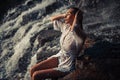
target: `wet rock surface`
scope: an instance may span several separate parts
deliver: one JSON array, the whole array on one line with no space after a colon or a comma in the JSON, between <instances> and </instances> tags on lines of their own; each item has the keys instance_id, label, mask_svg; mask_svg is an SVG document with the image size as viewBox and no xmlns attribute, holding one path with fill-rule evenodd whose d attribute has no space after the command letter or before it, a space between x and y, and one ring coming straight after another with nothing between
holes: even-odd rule
<instances>
[{"instance_id":1,"label":"wet rock surface","mask_svg":"<svg viewBox=\"0 0 120 80\"><path fill-rule=\"evenodd\" d=\"M119 80L120 78L119 79L120 74L119 76L120 70L119 72L120 62L119 64L120 58L120 54L119 56L120 51L119 49L120 45L119 44L115 44L104 41L102 42L98 42L95 44L90 48L86 49L83 56L78 57L77 61L76 62L76 70L69 74L63 78L59 79L60 80L70 80L68 79L73 80L116 80L114 79Z\"/></svg>"},{"instance_id":2,"label":"wet rock surface","mask_svg":"<svg viewBox=\"0 0 120 80\"><path fill-rule=\"evenodd\" d=\"M60 51L59 45L60 47L59 42L59 38L61 33L57 31L53 30L44 30L40 32L38 36L38 44L39 42L38 46L43 48L41 49L40 47L40 51L38 48L37 54L37 58L38 62L41 60L43 60L57 53L58 53L59 49Z\"/></svg>"}]
</instances>

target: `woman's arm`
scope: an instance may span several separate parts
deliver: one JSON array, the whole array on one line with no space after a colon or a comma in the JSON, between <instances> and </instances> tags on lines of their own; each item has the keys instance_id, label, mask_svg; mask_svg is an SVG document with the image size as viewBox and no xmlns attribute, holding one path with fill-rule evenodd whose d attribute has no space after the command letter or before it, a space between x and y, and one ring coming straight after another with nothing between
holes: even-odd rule
<instances>
[{"instance_id":1,"label":"woman's arm","mask_svg":"<svg viewBox=\"0 0 120 80\"><path fill-rule=\"evenodd\" d=\"M61 14L54 16L49 19L52 21L60 19L65 18L65 14Z\"/></svg>"},{"instance_id":2,"label":"woman's arm","mask_svg":"<svg viewBox=\"0 0 120 80\"><path fill-rule=\"evenodd\" d=\"M79 54L83 48L84 43L87 36L86 35L84 31L83 32L82 23L82 17L83 19L82 12L81 14L79 10L76 14L72 25L71 28L74 33L74 36L76 40L78 43L78 48L79 46L78 53Z\"/></svg>"},{"instance_id":3,"label":"woman's arm","mask_svg":"<svg viewBox=\"0 0 120 80\"><path fill-rule=\"evenodd\" d=\"M71 29L75 31L76 35L81 38L84 39L86 38L86 35L83 30L82 21L83 18L82 13L81 11L78 11L75 16Z\"/></svg>"}]
</instances>

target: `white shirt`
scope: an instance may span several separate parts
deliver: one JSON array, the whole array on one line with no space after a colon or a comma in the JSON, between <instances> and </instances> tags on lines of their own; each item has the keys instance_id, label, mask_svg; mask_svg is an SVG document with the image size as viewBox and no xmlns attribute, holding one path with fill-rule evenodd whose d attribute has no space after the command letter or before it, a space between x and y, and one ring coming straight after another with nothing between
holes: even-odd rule
<instances>
[{"instance_id":1,"label":"white shirt","mask_svg":"<svg viewBox=\"0 0 120 80\"><path fill-rule=\"evenodd\" d=\"M54 29L57 30L61 31L62 33L61 37L60 38L60 44L61 50L55 55L51 57L58 57L59 61L58 70L66 72L64 71L70 71L74 69L75 69L75 59L77 55L80 48L79 49L80 46L79 45L83 44L83 41L80 37L79 40L77 38L79 37L76 37L76 35L73 29L73 31L70 30L70 25L66 24L61 21L55 20L53 23Z\"/></svg>"}]
</instances>

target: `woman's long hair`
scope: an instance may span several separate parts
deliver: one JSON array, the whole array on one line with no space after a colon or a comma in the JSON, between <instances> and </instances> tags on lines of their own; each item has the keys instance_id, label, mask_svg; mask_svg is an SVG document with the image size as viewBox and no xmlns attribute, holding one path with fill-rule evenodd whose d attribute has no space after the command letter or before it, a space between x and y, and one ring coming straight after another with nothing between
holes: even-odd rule
<instances>
[{"instance_id":1,"label":"woman's long hair","mask_svg":"<svg viewBox=\"0 0 120 80\"><path fill-rule=\"evenodd\" d=\"M89 38L89 37L86 36L86 38L84 42L83 49L81 50L85 50L85 49L90 47L96 42L94 40ZM80 12L79 16L80 15L81 15L79 21L79 22L81 25L81 29L83 30L82 22L83 20L83 11L76 7L71 7L70 9L74 10L73 11L74 16L79 10Z\"/></svg>"},{"instance_id":2,"label":"woman's long hair","mask_svg":"<svg viewBox=\"0 0 120 80\"><path fill-rule=\"evenodd\" d=\"M79 17L79 22L81 25L81 29L83 30L82 22L83 20L83 11L76 7L71 7L70 9L74 10L73 11L73 13L75 16L78 11L81 13L78 15L82 15Z\"/></svg>"}]
</instances>

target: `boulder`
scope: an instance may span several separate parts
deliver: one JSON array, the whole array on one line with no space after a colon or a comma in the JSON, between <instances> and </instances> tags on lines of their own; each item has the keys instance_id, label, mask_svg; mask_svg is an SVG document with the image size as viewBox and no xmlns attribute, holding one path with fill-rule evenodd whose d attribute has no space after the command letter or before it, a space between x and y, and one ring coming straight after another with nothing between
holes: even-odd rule
<instances>
[{"instance_id":1,"label":"boulder","mask_svg":"<svg viewBox=\"0 0 120 80\"><path fill-rule=\"evenodd\" d=\"M119 56L120 50L120 45L118 44L110 43L105 41L102 41L95 43L92 47L88 48L84 51L84 55L80 56L76 61L76 70L72 72L64 77L58 80L118 80L120 79L119 75L120 77L120 71L119 69L120 65L119 61L120 63L120 54Z\"/></svg>"}]
</instances>

